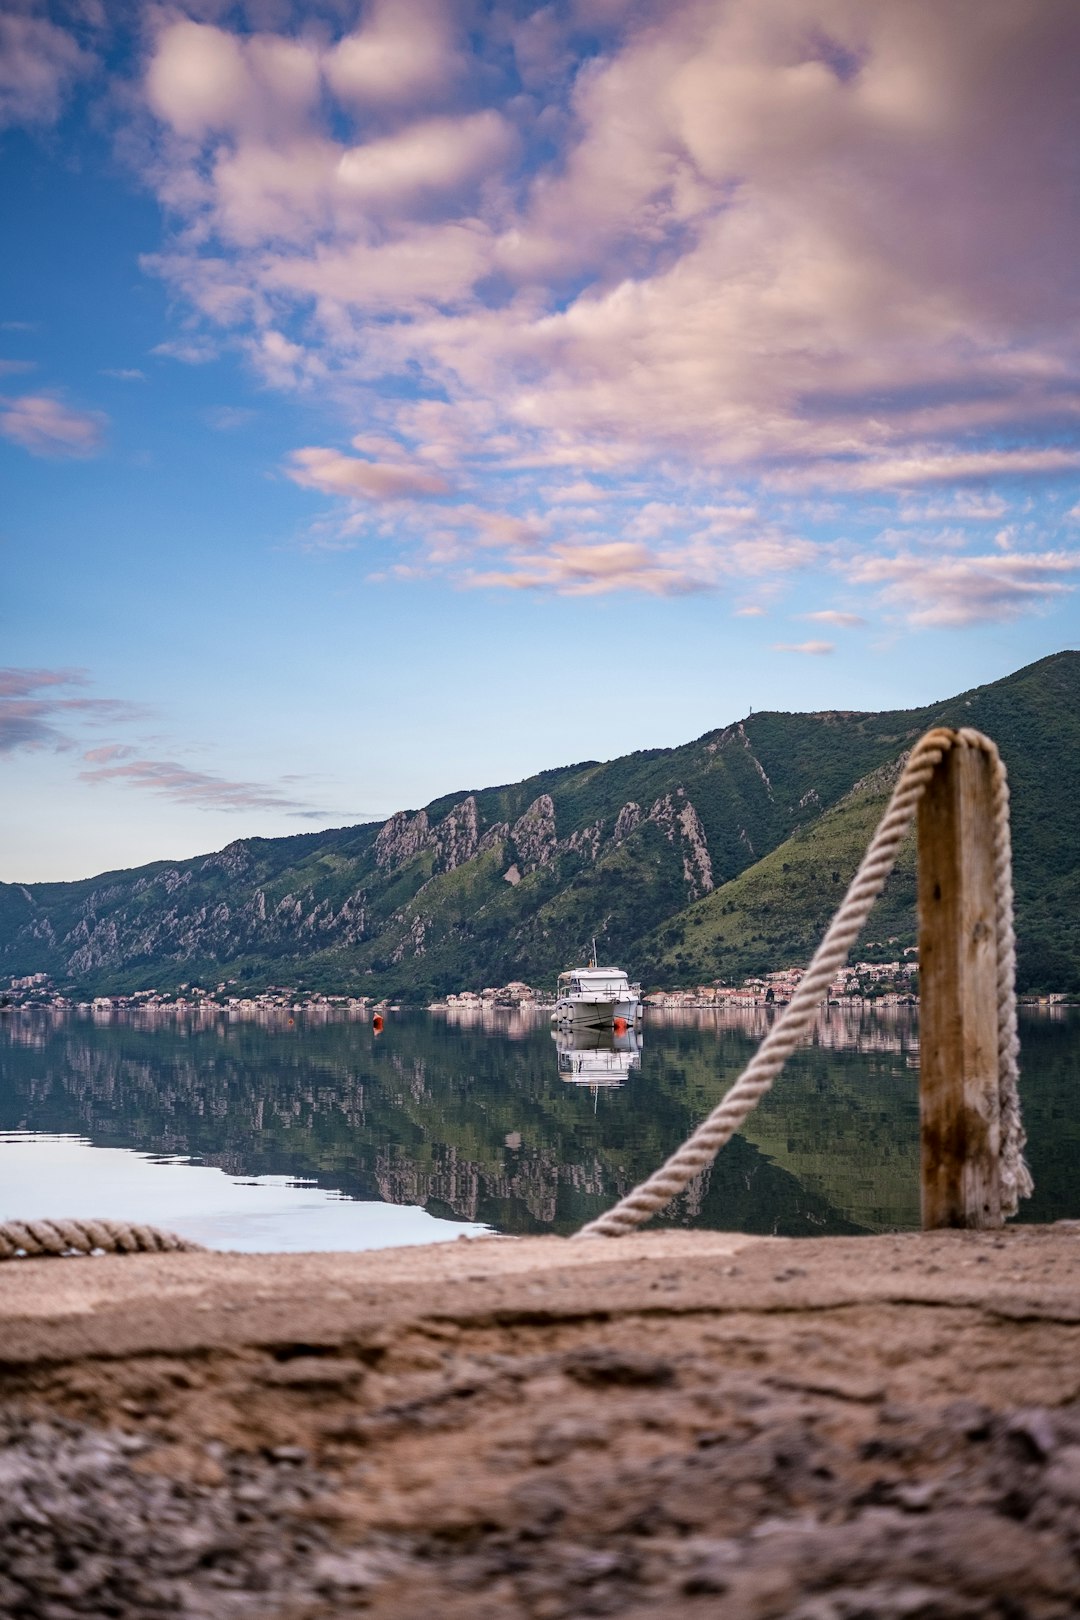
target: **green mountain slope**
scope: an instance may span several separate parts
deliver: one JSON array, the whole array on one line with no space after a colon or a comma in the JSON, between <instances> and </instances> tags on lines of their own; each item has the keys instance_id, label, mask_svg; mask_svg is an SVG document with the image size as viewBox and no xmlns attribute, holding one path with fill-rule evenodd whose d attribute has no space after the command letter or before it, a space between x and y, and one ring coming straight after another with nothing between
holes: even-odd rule
<instances>
[{"instance_id":1,"label":"green mountain slope","mask_svg":"<svg viewBox=\"0 0 1080 1620\"><path fill-rule=\"evenodd\" d=\"M999 741L1012 777L1020 938L1025 983L1063 988L1080 982L1080 654L1066 651L998 682L924 709L884 713L756 714L683 746L546 771L520 783L449 795L385 822L273 840L241 839L216 854L63 884L0 885L0 974L49 973L60 984L85 993L236 980L252 988L278 983L412 996L521 978L542 984L596 940L601 951L654 982L706 980L805 959L865 846L898 760L927 725L976 724ZM911 861L898 874L871 925L871 937L914 936Z\"/></svg>"},{"instance_id":2,"label":"green mountain slope","mask_svg":"<svg viewBox=\"0 0 1080 1620\"><path fill-rule=\"evenodd\" d=\"M975 726L997 741L1010 775L1019 944L1019 978L1022 988L1080 989L1080 725L1080 655L1063 652L1003 680L921 711L875 718L895 723L897 739L905 742L934 724ZM899 757L865 777L833 807L731 881L667 920L639 943L637 954L648 976L660 982L706 982L718 976L735 978L805 961L816 946L867 845L898 773ZM867 926L870 941L898 941L889 954L917 939L914 840L911 836ZM754 745L768 758L757 732Z\"/></svg>"}]
</instances>

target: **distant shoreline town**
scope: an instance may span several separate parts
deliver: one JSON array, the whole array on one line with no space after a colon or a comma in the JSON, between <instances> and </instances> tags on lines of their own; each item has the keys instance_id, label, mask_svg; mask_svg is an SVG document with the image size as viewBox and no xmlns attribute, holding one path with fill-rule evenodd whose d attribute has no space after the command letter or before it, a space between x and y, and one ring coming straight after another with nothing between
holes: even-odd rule
<instances>
[{"instance_id":1,"label":"distant shoreline town","mask_svg":"<svg viewBox=\"0 0 1080 1620\"><path fill-rule=\"evenodd\" d=\"M0 1013L32 1009L104 1014L154 1009L163 1012L216 1011L237 1016L266 1012L342 1011L362 1015L417 1006L405 997L349 996L276 985L254 994L236 994L236 981L224 981L211 989L185 983L172 990L147 989L83 999L60 993L47 973L12 978L0 988ZM899 960L888 962L859 962L840 971L821 1000L831 1005L918 1006L918 949L910 946ZM745 978L737 987L720 984L653 990L642 997L646 1008L786 1006L803 978L804 969L793 968ZM429 1011L539 1010L554 1005L555 994L514 980L505 986L462 990L425 1004ZM1019 997L1024 1005L1073 1004L1078 998L1062 992Z\"/></svg>"}]
</instances>

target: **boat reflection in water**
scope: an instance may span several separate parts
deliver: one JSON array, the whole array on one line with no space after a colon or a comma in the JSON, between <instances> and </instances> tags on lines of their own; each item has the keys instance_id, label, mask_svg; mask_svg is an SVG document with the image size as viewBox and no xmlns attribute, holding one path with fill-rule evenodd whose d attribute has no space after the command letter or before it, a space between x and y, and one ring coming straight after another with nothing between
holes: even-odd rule
<instances>
[{"instance_id":1,"label":"boat reflection in water","mask_svg":"<svg viewBox=\"0 0 1080 1620\"><path fill-rule=\"evenodd\" d=\"M551 1032L557 1048L557 1065L560 1078L570 1083L598 1088L617 1088L624 1084L631 1070L641 1066L642 1035L639 1027L627 1025L620 1019L615 1027L564 1026Z\"/></svg>"}]
</instances>

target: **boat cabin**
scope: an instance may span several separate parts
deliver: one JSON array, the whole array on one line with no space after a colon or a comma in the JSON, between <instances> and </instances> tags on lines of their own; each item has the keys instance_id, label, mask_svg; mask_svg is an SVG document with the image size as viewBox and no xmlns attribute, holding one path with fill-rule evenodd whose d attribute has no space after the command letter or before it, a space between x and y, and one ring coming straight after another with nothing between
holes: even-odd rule
<instances>
[{"instance_id":1,"label":"boat cabin","mask_svg":"<svg viewBox=\"0 0 1080 1620\"><path fill-rule=\"evenodd\" d=\"M630 988L627 974L621 970L613 968L578 968L558 974L558 996L577 995L599 999L619 999L629 994Z\"/></svg>"}]
</instances>

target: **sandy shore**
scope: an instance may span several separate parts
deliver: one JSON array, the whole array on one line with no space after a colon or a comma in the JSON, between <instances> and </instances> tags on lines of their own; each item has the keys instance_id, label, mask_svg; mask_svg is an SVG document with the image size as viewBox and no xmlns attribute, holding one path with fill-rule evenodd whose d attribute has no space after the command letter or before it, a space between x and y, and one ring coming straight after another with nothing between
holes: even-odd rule
<instances>
[{"instance_id":1,"label":"sandy shore","mask_svg":"<svg viewBox=\"0 0 1080 1620\"><path fill-rule=\"evenodd\" d=\"M6 1263L0 1267L0 1610L19 1620L67 1620L67 1616L419 1617L435 1605L441 1620L575 1620L590 1615L792 1620L1015 1620L1080 1614L1080 1223L1052 1228L806 1241L658 1232L619 1241L486 1240L358 1255L261 1256L181 1255Z\"/></svg>"}]
</instances>

